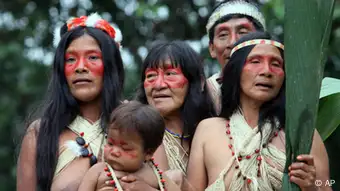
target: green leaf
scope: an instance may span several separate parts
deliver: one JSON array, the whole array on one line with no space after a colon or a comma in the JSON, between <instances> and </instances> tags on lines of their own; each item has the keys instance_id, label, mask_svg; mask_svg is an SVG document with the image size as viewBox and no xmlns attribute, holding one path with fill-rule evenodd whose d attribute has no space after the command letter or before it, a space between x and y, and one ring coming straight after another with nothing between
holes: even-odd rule
<instances>
[{"instance_id":1,"label":"green leaf","mask_svg":"<svg viewBox=\"0 0 340 191\"><path fill-rule=\"evenodd\" d=\"M322 80L322 84L320 94L320 99L327 96L332 94L339 93L340 91L340 80L338 79L327 77Z\"/></svg>"},{"instance_id":2,"label":"green leaf","mask_svg":"<svg viewBox=\"0 0 340 191\"><path fill-rule=\"evenodd\" d=\"M285 54L286 90L286 151L287 159L283 181L283 186L284 190L300 190L295 184L289 182L287 175L290 164L295 161L298 155L310 153L311 144L317 117L318 106L321 82L323 75L325 60L330 33L334 4L334 0L298 0L285 0Z\"/></svg>"},{"instance_id":3,"label":"green leaf","mask_svg":"<svg viewBox=\"0 0 340 191\"><path fill-rule=\"evenodd\" d=\"M321 136L324 141L333 133L340 124L340 93L336 93L331 95L321 98L323 99L320 99L318 115L317 121L317 125L316 127Z\"/></svg>"}]
</instances>

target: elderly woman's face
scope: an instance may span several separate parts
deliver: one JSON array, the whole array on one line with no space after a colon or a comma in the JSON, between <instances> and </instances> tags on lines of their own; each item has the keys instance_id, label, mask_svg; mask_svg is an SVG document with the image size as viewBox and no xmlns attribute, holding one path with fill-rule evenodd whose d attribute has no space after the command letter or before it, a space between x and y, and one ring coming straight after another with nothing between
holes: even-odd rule
<instances>
[{"instance_id":1,"label":"elderly woman's face","mask_svg":"<svg viewBox=\"0 0 340 191\"><path fill-rule=\"evenodd\" d=\"M241 79L240 83L241 89L241 97L245 97L254 101L263 103L271 100L277 96L283 84L285 75L283 58L281 56L279 49L275 46L263 44L260 44L255 46L249 54L246 61L241 74Z\"/></svg>"},{"instance_id":2,"label":"elderly woman's face","mask_svg":"<svg viewBox=\"0 0 340 191\"><path fill-rule=\"evenodd\" d=\"M169 59L164 63L164 67L154 68L147 68L145 72L144 89L147 99L148 103L156 108L160 112L163 117L179 113L180 109L184 103L185 98L187 94L188 88L188 81L182 72L181 67L173 67Z\"/></svg>"}]
</instances>

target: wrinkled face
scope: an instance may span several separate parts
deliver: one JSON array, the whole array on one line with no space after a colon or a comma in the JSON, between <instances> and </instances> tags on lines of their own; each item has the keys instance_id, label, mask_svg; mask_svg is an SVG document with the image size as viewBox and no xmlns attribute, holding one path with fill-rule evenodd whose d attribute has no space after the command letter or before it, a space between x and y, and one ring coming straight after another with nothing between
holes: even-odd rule
<instances>
[{"instance_id":1,"label":"wrinkled face","mask_svg":"<svg viewBox=\"0 0 340 191\"><path fill-rule=\"evenodd\" d=\"M143 142L140 136L135 132L130 131L126 132L120 130L116 128L112 128L108 130L107 143L104 147L104 154L106 162L108 162L114 170L130 172L134 172L140 169L142 165L145 160L149 160L152 156L144 152L143 146Z\"/></svg>"},{"instance_id":2,"label":"wrinkled face","mask_svg":"<svg viewBox=\"0 0 340 191\"><path fill-rule=\"evenodd\" d=\"M98 98L102 89L104 67L101 50L96 40L92 37L86 34L72 41L66 51L65 56L65 63L64 70L68 85L72 94L78 101L85 102L89 102L94 100Z\"/></svg>"},{"instance_id":3,"label":"wrinkled face","mask_svg":"<svg viewBox=\"0 0 340 191\"><path fill-rule=\"evenodd\" d=\"M163 117L173 114L178 113L181 107L184 103L185 98L187 94L188 88L188 81L182 72L181 68L172 66L169 59L164 63L164 67L156 68L150 68L146 69L145 73L144 88L148 103L156 108L160 112Z\"/></svg>"},{"instance_id":4,"label":"wrinkled face","mask_svg":"<svg viewBox=\"0 0 340 191\"><path fill-rule=\"evenodd\" d=\"M235 42L248 33L256 31L255 27L254 27L253 23L246 18L232 18L226 22L218 24L215 28L213 42L209 44L209 50L212 58L216 58L219 63L222 67L223 68L225 64L227 64L230 58L230 54L232 49Z\"/></svg>"},{"instance_id":5,"label":"wrinkled face","mask_svg":"<svg viewBox=\"0 0 340 191\"><path fill-rule=\"evenodd\" d=\"M245 64L242 71L240 84L241 88L241 102L243 98L245 98L253 100L257 102L263 103L271 100L277 96L281 88L284 81L284 76L285 76L283 59L278 48L274 46L270 45L259 44L254 47L248 56Z\"/></svg>"}]
</instances>

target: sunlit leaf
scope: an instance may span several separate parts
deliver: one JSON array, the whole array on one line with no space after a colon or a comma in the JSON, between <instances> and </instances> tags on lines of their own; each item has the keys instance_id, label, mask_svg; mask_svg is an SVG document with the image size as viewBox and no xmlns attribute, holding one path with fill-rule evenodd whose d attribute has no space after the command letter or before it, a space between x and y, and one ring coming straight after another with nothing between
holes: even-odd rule
<instances>
[{"instance_id":1,"label":"sunlit leaf","mask_svg":"<svg viewBox=\"0 0 340 191\"><path fill-rule=\"evenodd\" d=\"M340 124L340 93L336 93L325 97L321 99L320 98L318 117L317 121L317 125L316 127L321 136L324 141L331 135Z\"/></svg>"},{"instance_id":2,"label":"sunlit leaf","mask_svg":"<svg viewBox=\"0 0 340 191\"><path fill-rule=\"evenodd\" d=\"M320 99L327 96L332 94L339 93L340 91L340 80L338 79L326 77L326 78L323 79L322 82L320 94Z\"/></svg>"}]
</instances>

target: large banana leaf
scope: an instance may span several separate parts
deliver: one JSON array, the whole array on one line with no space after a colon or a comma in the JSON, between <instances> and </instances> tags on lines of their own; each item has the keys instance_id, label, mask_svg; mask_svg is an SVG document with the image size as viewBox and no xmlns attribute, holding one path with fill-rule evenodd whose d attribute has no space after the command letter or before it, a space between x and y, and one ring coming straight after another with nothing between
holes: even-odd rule
<instances>
[{"instance_id":1,"label":"large banana leaf","mask_svg":"<svg viewBox=\"0 0 340 191\"><path fill-rule=\"evenodd\" d=\"M323 79L321 88L319 106L318 116L317 121L317 125L316 127L321 136L324 141L333 133L340 124L340 80L332 78L328 78Z\"/></svg>"},{"instance_id":2,"label":"large banana leaf","mask_svg":"<svg viewBox=\"0 0 340 191\"><path fill-rule=\"evenodd\" d=\"M318 116L317 121L317 126L316 126L321 136L324 141L335 131L340 124L340 93L336 93L325 97L321 99L320 99Z\"/></svg>"},{"instance_id":3,"label":"large banana leaf","mask_svg":"<svg viewBox=\"0 0 340 191\"><path fill-rule=\"evenodd\" d=\"M283 190L299 190L298 186L289 181L288 172L289 165L296 160L296 157L300 154L310 153L312 138L316 122L318 107L319 95L325 60L326 48L328 44L330 33L332 17L334 6L334 0L285 0L285 29L284 31L285 37L286 89L286 150L287 160L283 180Z\"/></svg>"},{"instance_id":4,"label":"large banana leaf","mask_svg":"<svg viewBox=\"0 0 340 191\"><path fill-rule=\"evenodd\" d=\"M339 153L340 147L340 86L340 80L332 78L325 78L322 82L321 90L320 95L319 108L316 128L317 128L325 144L329 158L330 174L330 178L335 181L336 184L332 185L333 190L340 190L340 171L339 173L340 165L339 163L340 159Z\"/></svg>"}]
</instances>

